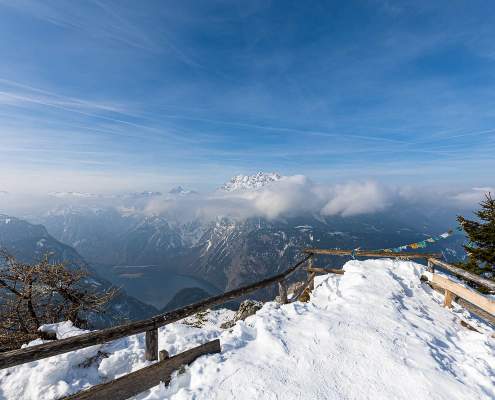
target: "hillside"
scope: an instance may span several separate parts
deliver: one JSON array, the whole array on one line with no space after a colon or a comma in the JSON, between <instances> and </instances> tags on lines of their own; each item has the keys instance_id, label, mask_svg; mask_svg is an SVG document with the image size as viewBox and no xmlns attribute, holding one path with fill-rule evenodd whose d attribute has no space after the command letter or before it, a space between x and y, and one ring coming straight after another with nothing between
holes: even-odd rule
<instances>
[{"instance_id":1,"label":"hillside","mask_svg":"<svg viewBox=\"0 0 495 400\"><path fill-rule=\"evenodd\" d=\"M108 288L113 285L99 275L74 248L60 242L48 233L45 227L41 225L35 225L21 219L6 215L0 214L0 248L6 250L20 261L30 263L38 261L46 254L50 254L52 261L66 262L70 266L81 267L89 271L89 277L85 283L88 287ZM143 303L135 298L126 294L125 290L120 290L116 297L110 301L106 314L90 314L91 323L96 327L106 327L127 320L141 319L155 314L157 310L151 305Z\"/></svg>"},{"instance_id":2,"label":"hillside","mask_svg":"<svg viewBox=\"0 0 495 400\"><path fill-rule=\"evenodd\" d=\"M161 328L159 332L159 349L166 349L172 355L217 337L221 339L222 353L200 358L173 380L169 387L159 386L139 396L140 399L251 399L255 398L314 399L492 399L495 395L495 343L490 328L458 307L451 311L441 307L442 297L419 281L424 266L412 262L384 260L346 262L344 275L330 275L317 277L310 303L295 303L281 306L273 302L268 303L255 315L227 330L219 329L220 323L232 317L232 312L225 310L212 311L206 316L201 328L192 326L202 322L193 318ZM53 399L141 368L147 364L144 360L144 335L137 336L0 371L0 399ZM78 334L68 323L58 325L59 337ZM461 316L483 333L468 330L459 324Z\"/></svg>"},{"instance_id":3,"label":"hillside","mask_svg":"<svg viewBox=\"0 0 495 400\"><path fill-rule=\"evenodd\" d=\"M285 204L294 193L304 193L302 203L317 199L323 187L313 187L310 183L274 173L259 172L253 175L236 175L213 193L197 193L179 186L167 193L153 192L131 193L119 196L76 196L70 193L57 198L56 206L34 220L43 224L56 239L71 246L103 276L143 302L162 308L179 289L201 285L178 286L171 289L169 298L160 298L155 282L170 281L171 274L185 274L208 283L217 291L225 291L270 276L295 262L301 248L309 247L381 249L420 241L452 228L456 216L439 207L422 207L409 203L391 204L386 209L352 215L325 214L322 207L326 199L316 200L320 207L288 209L286 213L271 217L250 209L260 204ZM446 260L452 262L463 258L465 254L462 246L465 241L463 234L457 234L427 247L430 252L443 252ZM131 277L122 267L140 267L140 272ZM260 293L260 297L267 299L273 294ZM153 266L152 270L144 270L141 266ZM333 260L341 264L343 259Z\"/></svg>"}]
</instances>

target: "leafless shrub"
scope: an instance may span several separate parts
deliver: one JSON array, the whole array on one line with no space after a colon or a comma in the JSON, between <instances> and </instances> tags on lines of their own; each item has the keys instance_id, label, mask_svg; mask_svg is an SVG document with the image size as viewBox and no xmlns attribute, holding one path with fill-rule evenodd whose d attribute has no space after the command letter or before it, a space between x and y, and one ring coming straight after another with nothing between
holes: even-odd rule
<instances>
[{"instance_id":1,"label":"leafless shrub","mask_svg":"<svg viewBox=\"0 0 495 400\"><path fill-rule=\"evenodd\" d=\"M90 284L87 270L81 267L69 267L67 263L61 262L51 262L49 254L45 255L40 261L31 264L21 262L5 250L0 250L0 351L17 348L23 343L42 336L38 329L41 325L68 320L72 321L75 326L82 328L89 327L88 314L104 312L108 302L116 295L117 290L113 288L102 291L97 290L95 286Z\"/></svg>"}]
</instances>

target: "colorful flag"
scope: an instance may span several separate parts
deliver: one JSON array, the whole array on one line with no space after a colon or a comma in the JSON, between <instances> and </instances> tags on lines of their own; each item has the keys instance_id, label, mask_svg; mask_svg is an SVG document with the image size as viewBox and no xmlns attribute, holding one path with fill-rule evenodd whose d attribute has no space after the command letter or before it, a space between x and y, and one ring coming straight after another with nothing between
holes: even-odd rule
<instances>
[{"instance_id":1,"label":"colorful flag","mask_svg":"<svg viewBox=\"0 0 495 400\"><path fill-rule=\"evenodd\" d=\"M427 247L428 243L434 243L442 239L444 239L452 235L454 231L450 230L447 232L443 233L440 235L431 237L419 242L409 244L396 247L395 248L381 249L378 251L391 252L400 252L408 249L409 248L415 249Z\"/></svg>"}]
</instances>

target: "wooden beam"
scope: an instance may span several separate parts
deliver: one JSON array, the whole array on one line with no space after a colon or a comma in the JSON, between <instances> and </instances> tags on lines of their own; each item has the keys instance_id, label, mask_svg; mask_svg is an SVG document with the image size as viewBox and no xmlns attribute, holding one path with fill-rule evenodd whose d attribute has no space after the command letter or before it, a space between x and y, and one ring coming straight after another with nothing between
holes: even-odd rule
<instances>
[{"instance_id":1,"label":"wooden beam","mask_svg":"<svg viewBox=\"0 0 495 400\"><path fill-rule=\"evenodd\" d=\"M180 320L189 316L268 286L285 279L314 255L308 254L293 266L282 273L263 280L201 301L148 319L134 322L59 340L30 347L0 353L0 369L6 368L87 347L115 340L157 328Z\"/></svg>"},{"instance_id":2,"label":"wooden beam","mask_svg":"<svg viewBox=\"0 0 495 400\"><path fill-rule=\"evenodd\" d=\"M150 330L146 331L145 338L145 359L148 361L154 361L158 359L158 329L157 328Z\"/></svg>"},{"instance_id":3,"label":"wooden beam","mask_svg":"<svg viewBox=\"0 0 495 400\"><path fill-rule=\"evenodd\" d=\"M161 382L168 384L174 371L185 365L189 364L201 356L206 354L217 353L221 352L220 342L218 339L186 351L170 358L166 358L150 366L141 369L104 384L96 385L88 389L62 399L64 400L124 400L136 395L157 385Z\"/></svg>"},{"instance_id":4,"label":"wooden beam","mask_svg":"<svg viewBox=\"0 0 495 400\"><path fill-rule=\"evenodd\" d=\"M457 267L434 258L429 258L428 261L432 264L436 265L465 279L473 282L479 285L489 289L495 292L495 282L474 274L470 273L469 272Z\"/></svg>"},{"instance_id":5,"label":"wooden beam","mask_svg":"<svg viewBox=\"0 0 495 400\"><path fill-rule=\"evenodd\" d=\"M457 283L456 283L445 277L437 274L432 274L431 282L437 285L446 291L446 297L451 295L447 293L454 294L462 298L478 307L492 315L495 315L495 302L487 297L484 296ZM449 304L449 300L450 299L446 298L445 304Z\"/></svg>"},{"instance_id":6,"label":"wooden beam","mask_svg":"<svg viewBox=\"0 0 495 400\"><path fill-rule=\"evenodd\" d=\"M418 258L430 258L441 257L442 255L438 253L426 253L390 252L367 250L352 250L330 249L324 249L308 248L303 251L307 254L320 254L329 255L348 256L353 255L359 257L375 257L398 258L407 258L411 259Z\"/></svg>"},{"instance_id":7,"label":"wooden beam","mask_svg":"<svg viewBox=\"0 0 495 400\"><path fill-rule=\"evenodd\" d=\"M448 308L452 308L452 302L454 298L454 293L446 289L444 291L444 307Z\"/></svg>"},{"instance_id":8,"label":"wooden beam","mask_svg":"<svg viewBox=\"0 0 495 400\"><path fill-rule=\"evenodd\" d=\"M279 290L279 300L280 304L286 304L288 303L287 292L287 287L286 282L285 280L278 282Z\"/></svg>"},{"instance_id":9,"label":"wooden beam","mask_svg":"<svg viewBox=\"0 0 495 400\"><path fill-rule=\"evenodd\" d=\"M435 271L434 269L434 265L431 261L431 259L428 259L427 268L428 271L432 273L436 272Z\"/></svg>"},{"instance_id":10,"label":"wooden beam","mask_svg":"<svg viewBox=\"0 0 495 400\"><path fill-rule=\"evenodd\" d=\"M317 267L313 267L309 268L309 266L306 270L309 272L314 272L319 273L326 274L330 273L343 275L345 272L345 270L341 269L323 268Z\"/></svg>"},{"instance_id":11,"label":"wooden beam","mask_svg":"<svg viewBox=\"0 0 495 400\"><path fill-rule=\"evenodd\" d=\"M460 297L457 297L455 301L462 307L469 311L471 313L489 322L490 324L495 325L495 316L492 315L471 303ZM422 280L427 282L428 285L434 290L443 295L445 290L438 285L428 280L428 277L423 275Z\"/></svg>"},{"instance_id":12,"label":"wooden beam","mask_svg":"<svg viewBox=\"0 0 495 400\"><path fill-rule=\"evenodd\" d=\"M306 269L308 276L308 280L310 279L311 273L310 269L314 268L313 267L313 258L310 258L308 261L308 265ZM313 290L314 288L314 279L315 278L311 279L309 284L308 286L309 290Z\"/></svg>"}]
</instances>

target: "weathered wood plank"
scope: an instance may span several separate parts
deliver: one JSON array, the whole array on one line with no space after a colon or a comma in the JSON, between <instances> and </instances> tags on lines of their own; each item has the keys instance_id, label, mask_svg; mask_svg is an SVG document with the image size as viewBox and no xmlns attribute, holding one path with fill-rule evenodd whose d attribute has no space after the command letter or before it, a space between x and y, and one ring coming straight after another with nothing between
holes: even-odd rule
<instances>
[{"instance_id":1,"label":"weathered wood plank","mask_svg":"<svg viewBox=\"0 0 495 400\"><path fill-rule=\"evenodd\" d=\"M100 344L147 331L153 329L178 321L184 318L228 301L242 296L281 281L294 272L309 259L313 256L309 254L293 266L282 273L263 280L201 301L182 308L165 313L154 317L150 319L133 322L126 324L60 340L26 348L0 353L0 369L6 368L87 347Z\"/></svg>"},{"instance_id":2,"label":"weathered wood plank","mask_svg":"<svg viewBox=\"0 0 495 400\"><path fill-rule=\"evenodd\" d=\"M316 267L312 267L306 269L309 273L312 272L326 274L330 273L343 275L345 272L345 270L341 269L324 268Z\"/></svg>"},{"instance_id":3,"label":"weathered wood plank","mask_svg":"<svg viewBox=\"0 0 495 400\"><path fill-rule=\"evenodd\" d=\"M206 354L217 353L221 351L220 341L217 339L158 362L152 365L126 375L110 382L94 386L88 389L70 396L63 398L63 400L123 400L136 395L157 385L161 382L168 384L170 381L172 373L183 365L189 364L201 356Z\"/></svg>"},{"instance_id":4,"label":"weathered wood plank","mask_svg":"<svg viewBox=\"0 0 495 400\"><path fill-rule=\"evenodd\" d=\"M444 307L451 308L452 308L452 302L454 298L454 293L446 289L444 291Z\"/></svg>"},{"instance_id":5,"label":"weathered wood plank","mask_svg":"<svg viewBox=\"0 0 495 400\"><path fill-rule=\"evenodd\" d=\"M146 331L145 338L145 359L148 361L154 361L158 359L158 329L154 329Z\"/></svg>"},{"instance_id":6,"label":"weathered wood plank","mask_svg":"<svg viewBox=\"0 0 495 400\"><path fill-rule=\"evenodd\" d=\"M278 282L279 288L279 300L280 304L286 304L288 303L287 290L287 285L285 280Z\"/></svg>"},{"instance_id":7,"label":"weathered wood plank","mask_svg":"<svg viewBox=\"0 0 495 400\"><path fill-rule=\"evenodd\" d=\"M431 261L431 259L428 259L427 268L428 271L433 273L434 271L434 265Z\"/></svg>"},{"instance_id":8,"label":"weathered wood plank","mask_svg":"<svg viewBox=\"0 0 495 400\"><path fill-rule=\"evenodd\" d=\"M480 318L485 320L491 324L495 326L495 316L488 313L482 309L460 297L457 297L456 301L459 305ZM424 279L431 288L441 294L444 294L444 289L438 285L428 280L429 277L423 276Z\"/></svg>"},{"instance_id":9,"label":"weathered wood plank","mask_svg":"<svg viewBox=\"0 0 495 400\"><path fill-rule=\"evenodd\" d=\"M310 279L311 273L310 269L312 269L314 265L313 264L314 260L311 257L308 261L306 270L307 272L308 280ZM314 288L314 279L315 278L311 279L308 286L309 290L313 290Z\"/></svg>"},{"instance_id":10,"label":"weathered wood plank","mask_svg":"<svg viewBox=\"0 0 495 400\"><path fill-rule=\"evenodd\" d=\"M430 258L441 257L442 255L438 253L416 253L402 252L398 253L394 252L388 252L368 250L355 250L327 249L308 248L303 251L308 254L316 254L337 255L341 256L352 255L359 257L375 257L398 258L407 258L411 259L418 258Z\"/></svg>"},{"instance_id":11,"label":"weathered wood plank","mask_svg":"<svg viewBox=\"0 0 495 400\"><path fill-rule=\"evenodd\" d=\"M474 274L470 273L469 272L457 267L434 258L429 258L429 262L457 275L462 277L467 280L471 281L489 289L495 291L495 282Z\"/></svg>"},{"instance_id":12,"label":"weathered wood plank","mask_svg":"<svg viewBox=\"0 0 495 400\"><path fill-rule=\"evenodd\" d=\"M445 277L437 274L432 274L432 282L447 291L446 296L448 292L450 292L462 298L478 307L494 316L495 314L495 302L488 298L480 294L461 285L456 283Z\"/></svg>"}]
</instances>

